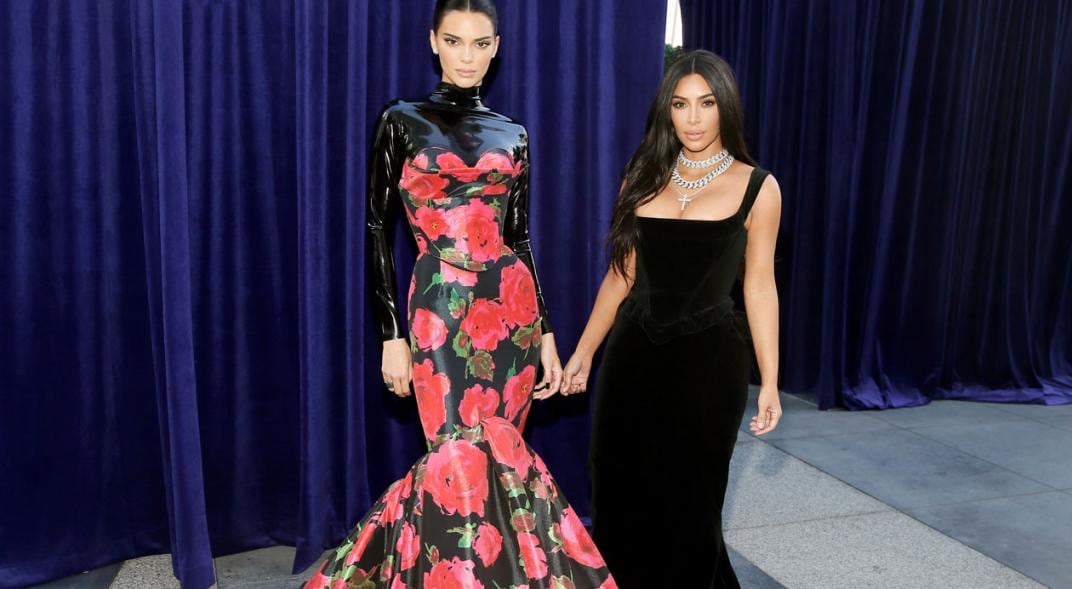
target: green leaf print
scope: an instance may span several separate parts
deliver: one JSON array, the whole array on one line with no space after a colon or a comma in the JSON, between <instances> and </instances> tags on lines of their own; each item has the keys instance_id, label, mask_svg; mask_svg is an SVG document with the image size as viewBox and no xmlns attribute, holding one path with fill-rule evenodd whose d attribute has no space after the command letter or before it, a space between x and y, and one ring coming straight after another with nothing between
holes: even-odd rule
<instances>
[{"instance_id":1,"label":"green leaf print","mask_svg":"<svg viewBox=\"0 0 1072 589\"><path fill-rule=\"evenodd\" d=\"M542 482L539 478L534 478L530 483L529 488L538 499L545 500L549 499L551 494L549 487Z\"/></svg>"},{"instance_id":2,"label":"green leaf print","mask_svg":"<svg viewBox=\"0 0 1072 589\"><path fill-rule=\"evenodd\" d=\"M510 498L522 497L526 495L524 484L521 476L511 471L507 471L500 475L500 481ZM529 508L528 503L524 507Z\"/></svg>"},{"instance_id":3,"label":"green leaf print","mask_svg":"<svg viewBox=\"0 0 1072 589\"><path fill-rule=\"evenodd\" d=\"M461 535L458 541L458 548L471 548L476 535L475 526L467 523L465 527L456 527L448 530L448 533L456 533Z\"/></svg>"},{"instance_id":4,"label":"green leaf print","mask_svg":"<svg viewBox=\"0 0 1072 589\"><path fill-rule=\"evenodd\" d=\"M456 290L452 288L451 293L450 301L448 305L448 310L453 318L458 319L464 316L468 301L459 295Z\"/></svg>"},{"instance_id":5,"label":"green leaf print","mask_svg":"<svg viewBox=\"0 0 1072 589\"><path fill-rule=\"evenodd\" d=\"M424 290L422 294L426 294L435 286L444 284L445 282L442 276L442 274L437 272L432 277L429 286Z\"/></svg>"},{"instance_id":6,"label":"green leaf print","mask_svg":"<svg viewBox=\"0 0 1072 589\"><path fill-rule=\"evenodd\" d=\"M471 443L475 444L483 441L482 428L479 424L475 428L459 428L461 438Z\"/></svg>"},{"instance_id":7,"label":"green leaf print","mask_svg":"<svg viewBox=\"0 0 1072 589\"><path fill-rule=\"evenodd\" d=\"M551 580L552 586L551 584L552 589L577 589L572 579L568 577L564 576L558 577L552 575Z\"/></svg>"},{"instance_id":8,"label":"green leaf print","mask_svg":"<svg viewBox=\"0 0 1072 589\"><path fill-rule=\"evenodd\" d=\"M559 529L559 525L553 525L548 529L548 533L549 537L556 548L561 547L564 543L563 539L559 537L558 533Z\"/></svg>"},{"instance_id":9,"label":"green leaf print","mask_svg":"<svg viewBox=\"0 0 1072 589\"><path fill-rule=\"evenodd\" d=\"M350 550L354 545L354 540L348 539L346 542L339 546L339 547L336 551L335 560L340 560L344 558L348 554ZM358 529L358 534L360 531ZM354 536L356 539L356 534Z\"/></svg>"},{"instance_id":10,"label":"green leaf print","mask_svg":"<svg viewBox=\"0 0 1072 589\"><path fill-rule=\"evenodd\" d=\"M539 321L521 328L516 331L510 339L520 348L527 351L532 347L540 344L542 335Z\"/></svg>"},{"instance_id":11,"label":"green leaf print","mask_svg":"<svg viewBox=\"0 0 1072 589\"><path fill-rule=\"evenodd\" d=\"M434 565L439 562L440 558L438 547L426 543L426 556L431 564Z\"/></svg>"},{"instance_id":12,"label":"green leaf print","mask_svg":"<svg viewBox=\"0 0 1072 589\"><path fill-rule=\"evenodd\" d=\"M459 331L453 339L452 344L454 350L458 357L465 358L469 357L471 342L468 336L465 332Z\"/></svg>"},{"instance_id":13,"label":"green leaf print","mask_svg":"<svg viewBox=\"0 0 1072 589\"><path fill-rule=\"evenodd\" d=\"M516 533L531 532L536 528L535 518L532 512L526 509L519 508L519 509L514 510L511 520L511 525Z\"/></svg>"},{"instance_id":14,"label":"green leaf print","mask_svg":"<svg viewBox=\"0 0 1072 589\"><path fill-rule=\"evenodd\" d=\"M467 257L465 253L459 249L450 247L452 248L443 248L439 250L441 258L449 263L451 262L458 263L462 263L467 261Z\"/></svg>"},{"instance_id":15,"label":"green leaf print","mask_svg":"<svg viewBox=\"0 0 1072 589\"><path fill-rule=\"evenodd\" d=\"M391 576L391 572L395 558L394 554L388 554L383 563L380 576L381 581L389 581Z\"/></svg>"},{"instance_id":16,"label":"green leaf print","mask_svg":"<svg viewBox=\"0 0 1072 589\"><path fill-rule=\"evenodd\" d=\"M478 350L467 360L467 370L469 374L481 379L491 381L494 374L494 364L493 359L490 353L484 350Z\"/></svg>"}]
</instances>

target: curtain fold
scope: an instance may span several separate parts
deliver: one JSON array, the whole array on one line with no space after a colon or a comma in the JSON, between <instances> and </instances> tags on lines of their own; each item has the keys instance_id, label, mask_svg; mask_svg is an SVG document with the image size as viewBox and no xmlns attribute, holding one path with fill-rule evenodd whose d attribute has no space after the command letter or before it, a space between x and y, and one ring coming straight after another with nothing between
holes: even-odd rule
<instances>
[{"instance_id":1,"label":"curtain fold","mask_svg":"<svg viewBox=\"0 0 1072 589\"><path fill-rule=\"evenodd\" d=\"M303 569L341 539L370 503L425 451L414 404L384 392L379 374L380 345L366 285L364 213L368 148L377 115L388 99L424 97L439 78L427 40L433 2L126 0L105 3L48 1L0 3L0 217L0 453L0 587L21 587L140 555L169 552L182 587L203 588L213 583L212 557L273 544L297 545L295 570ZM525 123L533 140L532 236L562 355L570 353L606 266L600 249L623 165L637 142L661 71L664 10L643 0L534 2L499 1L503 45L484 94L488 105ZM587 511L587 399L577 397L540 404L527 432L579 512ZM406 292L415 249L400 214L394 227L400 293Z\"/></svg>"},{"instance_id":2,"label":"curtain fold","mask_svg":"<svg viewBox=\"0 0 1072 589\"><path fill-rule=\"evenodd\" d=\"M191 231L187 177L185 100L163 102L160 97L185 96L182 5L158 0L130 5L131 36L142 41L134 45L133 64L134 101L133 112L138 152L131 166L137 177L145 241L144 258L159 432L170 545L182 549L173 551L173 573L189 587L211 586L214 576L207 522L195 359L195 331L192 288Z\"/></svg>"},{"instance_id":3,"label":"curtain fold","mask_svg":"<svg viewBox=\"0 0 1072 589\"><path fill-rule=\"evenodd\" d=\"M1072 195L1069 149L1072 132L1072 1L979 4L947 1L869 2L714 2L682 0L686 47L709 49L724 56L737 71L745 105L747 136L760 163L778 175L784 198L777 271L782 303L782 387L817 397L821 408L877 409L917 405L941 398L1055 404L1072 403L1071 307Z\"/></svg>"}]
</instances>

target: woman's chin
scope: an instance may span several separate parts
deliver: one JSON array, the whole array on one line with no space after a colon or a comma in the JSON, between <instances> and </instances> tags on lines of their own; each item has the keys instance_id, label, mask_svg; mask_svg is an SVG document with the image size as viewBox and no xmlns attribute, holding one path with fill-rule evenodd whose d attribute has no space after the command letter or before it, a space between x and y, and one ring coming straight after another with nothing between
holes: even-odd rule
<instances>
[{"instance_id":1,"label":"woman's chin","mask_svg":"<svg viewBox=\"0 0 1072 589\"><path fill-rule=\"evenodd\" d=\"M703 138L696 140L692 140L686 139L681 142L686 151L695 154L701 153L710 148L713 142L714 141Z\"/></svg>"},{"instance_id":2,"label":"woman's chin","mask_svg":"<svg viewBox=\"0 0 1072 589\"><path fill-rule=\"evenodd\" d=\"M470 75L456 74L452 76L448 76L448 81L457 87L467 89L480 85L482 78L477 75Z\"/></svg>"}]
</instances>

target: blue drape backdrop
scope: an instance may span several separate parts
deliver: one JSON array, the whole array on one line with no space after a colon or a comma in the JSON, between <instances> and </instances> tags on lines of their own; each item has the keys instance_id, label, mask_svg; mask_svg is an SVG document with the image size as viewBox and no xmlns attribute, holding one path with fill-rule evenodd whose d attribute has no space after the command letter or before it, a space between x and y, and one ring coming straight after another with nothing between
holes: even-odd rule
<instances>
[{"instance_id":1,"label":"blue drape backdrop","mask_svg":"<svg viewBox=\"0 0 1072 589\"><path fill-rule=\"evenodd\" d=\"M414 406L385 393L379 378L380 349L365 285L364 201L367 152L375 116L389 98L423 96L438 79L426 39L432 2L135 0L107 2L49 0L0 4L0 326L0 587L19 587L135 556L168 551L184 587L201 588L213 582L211 556L278 543L297 545L299 570L340 539L378 494L424 451ZM563 356L572 350L605 266L600 250L624 162L638 141L661 71L664 7L644 0L500 1L503 46L484 95L490 106L526 122L532 137L534 245ZM528 435L581 513L587 511L587 398L578 397L541 403L532 416ZM406 281L414 248L398 222L399 278Z\"/></svg>"},{"instance_id":2,"label":"blue drape backdrop","mask_svg":"<svg viewBox=\"0 0 1072 589\"><path fill-rule=\"evenodd\" d=\"M784 196L777 269L782 307L782 388L817 395L820 407L881 408L918 405L940 398L1056 404L1072 402L1072 4L1069 0L968 2L955 0L857 1L795 0L736 1L682 0L686 48L706 48L724 56L737 72L743 95L748 140L760 163L777 174Z\"/></svg>"}]
</instances>

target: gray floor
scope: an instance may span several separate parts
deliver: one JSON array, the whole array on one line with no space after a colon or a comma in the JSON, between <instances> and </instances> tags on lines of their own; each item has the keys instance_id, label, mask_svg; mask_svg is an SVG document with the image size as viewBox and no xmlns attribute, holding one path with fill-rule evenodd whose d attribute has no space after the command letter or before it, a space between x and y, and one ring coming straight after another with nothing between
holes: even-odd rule
<instances>
[{"instance_id":1,"label":"gray floor","mask_svg":"<svg viewBox=\"0 0 1072 589\"><path fill-rule=\"evenodd\" d=\"M876 412L816 411L812 403L784 394L785 419L779 430L763 438L768 448L805 463L861 495L885 505L888 512L824 518L755 537L727 536L730 544L787 587L1008 587L1027 586L1072 587L1072 430L1072 405L1054 407L939 401L923 407ZM800 490L800 510L821 513L821 501ZM815 572L808 568L822 562ZM807 536L796 542L793 535Z\"/></svg>"},{"instance_id":2,"label":"gray floor","mask_svg":"<svg viewBox=\"0 0 1072 589\"><path fill-rule=\"evenodd\" d=\"M876 412L817 411L808 401L783 394L784 419L778 430L758 440L743 427L735 454L723 525L734 565L743 587L759 589L792 588L1022 588L1035 587L1072 588L1072 409L1072 405L1052 407L940 401L924 407ZM289 576L292 548L274 547L216 559L219 588L297 588L303 575ZM177 587L167 555L157 555L106 567L39 587L84 589Z\"/></svg>"}]
</instances>

